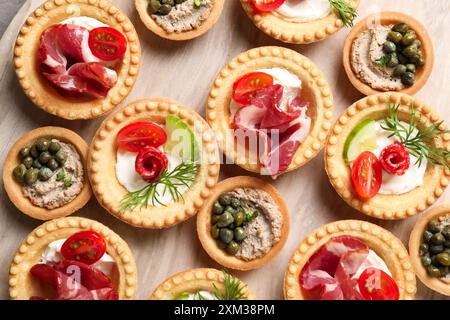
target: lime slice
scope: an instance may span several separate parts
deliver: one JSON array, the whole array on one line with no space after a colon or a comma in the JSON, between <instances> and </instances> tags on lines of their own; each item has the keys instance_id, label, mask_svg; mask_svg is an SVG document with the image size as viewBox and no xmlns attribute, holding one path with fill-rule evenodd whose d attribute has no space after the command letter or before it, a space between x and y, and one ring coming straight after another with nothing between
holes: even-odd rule
<instances>
[{"instance_id":1,"label":"lime slice","mask_svg":"<svg viewBox=\"0 0 450 320\"><path fill-rule=\"evenodd\" d=\"M165 152L177 157L194 162L199 160L199 150L198 145L193 132L185 122L174 116L167 116L166 119L165 127L167 135L167 141L164 146Z\"/></svg>"},{"instance_id":2,"label":"lime slice","mask_svg":"<svg viewBox=\"0 0 450 320\"><path fill-rule=\"evenodd\" d=\"M375 121L371 119L366 119L355 127L347 138L344 147L343 157L345 162L349 163L356 159L362 152L367 151L374 151L377 145L376 142L377 135L376 132Z\"/></svg>"}]
</instances>

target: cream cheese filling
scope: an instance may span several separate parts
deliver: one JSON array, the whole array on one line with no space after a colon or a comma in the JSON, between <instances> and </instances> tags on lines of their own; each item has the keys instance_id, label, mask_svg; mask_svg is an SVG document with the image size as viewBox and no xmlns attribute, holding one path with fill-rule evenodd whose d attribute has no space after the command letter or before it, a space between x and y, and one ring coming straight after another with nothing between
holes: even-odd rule
<instances>
[{"instance_id":1,"label":"cream cheese filling","mask_svg":"<svg viewBox=\"0 0 450 320\"><path fill-rule=\"evenodd\" d=\"M274 11L275 14L288 21L301 23L313 21L318 20L324 18L330 14L331 10L330 4L328 0L286 0L279 8Z\"/></svg>"}]
</instances>

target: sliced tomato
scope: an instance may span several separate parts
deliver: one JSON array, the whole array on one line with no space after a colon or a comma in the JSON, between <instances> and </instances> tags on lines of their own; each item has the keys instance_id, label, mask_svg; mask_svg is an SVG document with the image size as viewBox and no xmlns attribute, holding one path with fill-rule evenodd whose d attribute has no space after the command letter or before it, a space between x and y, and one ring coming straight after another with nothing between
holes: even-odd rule
<instances>
[{"instance_id":1,"label":"sliced tomato","mask_svg":"<svg viewBox=\"0 0 450 320\"><path fill-rule=\"evenodd\" d=\"M268 87L272 85L274 80L272 76L262 72L255 72L244 75L236 81L233 86L233 100L238 103L242 105L249 105L252 99L257 91Z\"/></svg>"},{"instance_id":2,"label":"sliced tomato","mask_svg":"<svg viewBox=\"0 0 450 320\"><path fill-rule=\"evenodd\" d=\"M360 292L366 300L399 300L399 290L398 286L392 277L391 277L385 272L379 269L375 268L368 268L363 271L358 280L358 286Z\"/></svg>"},{"instance_id":3,"label":"sliced tomato","mask_svg":"<svg viewBox=\"0 0 450 320\"><path fill-rule=\"evenodd\" d=\"M98 58L105 61L112 61L123 58L126 51L127 45L127 41L123 34L117 30L113 28L107 27L99 27L101 28L96 28L90 31L88 43L91 50L94 55Z\"/></svg>"},{"instance_id":4,"label":"sliced tomato","mask_svg":"<svg viewBox=\"0 0 450 320\"><path fill-rule=\"evenodd\" d=\"M135 163L135 170L145 181L150 182L154 182L158 180L160 176L164 173L167 168L168 164L168 160L166 155L159 150L153 147L148 147L140 150L140 151L136 158Z\"/></svg>"},{"instance_id":5,"label":"sliced tomato","mask_svg":"<svg viewBox=\"0 0 450 320\"><path fill-rule=\"evenodd\" d=\"M167 135L164 129L158 125L154 123L150 122L135 122L131 124L126 126L120 130L116 137L116 139L119 148L132 152L139 152L143 148L151 146L156 148L164 144L167 140Z\"/></svg>"},{"instance_id":6,"label":"sliced tomato","mask_svg":"<svg viewBox=\"0 0 450 320\"><path fill-rule=\"evenodd\" d=\"M251 0L250 2L252 7L257 11L262 12L269 12L278 9L283 3L284 5L285 0Z\"/></svg>"},{"instance_id":7,"label":"sliced tomato","mask_svg":"<svg viewBox=\"0 0 450 320\"><path fill-rule=\"evenodd\" d=\"M380 162L376 156L370 151L365 151L358 156L353 165L351 174L352 182L354 188L357 195L363 200L369 199L375 196L378 192L381 186L382 180L382 170Z\"/></svg>"},{"instance_id":8,"label":"sliced tomato","mask_svg":"<svg viewBox=\"0 0 450 320\"><path fill-rule=\"evenodd\" d=\"M92 231L83 231L74 234L65 241L61 249L61 253L65 259L69 260L78 261L90 265L100 260L106 251L106 245L105 241L101 235L96 232Z\"/></svg>"}]
</instances>

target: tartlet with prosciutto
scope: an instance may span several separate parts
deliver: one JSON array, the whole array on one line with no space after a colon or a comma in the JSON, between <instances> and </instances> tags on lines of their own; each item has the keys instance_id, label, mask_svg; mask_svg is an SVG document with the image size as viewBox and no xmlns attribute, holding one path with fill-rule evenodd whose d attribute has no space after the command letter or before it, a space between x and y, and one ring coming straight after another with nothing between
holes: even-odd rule
<instances>
[{"instance_id":1,"label":"tartlet with prosciutto","mask_svg":"<svg viewBox=\"0 0 450 320\"><path fill-rule=\"evenodd\" d=\"M16 41L14 53L14 63L19 81L26 95L40 108L49 113L65 119L89 119L98 117L111 110L123 101L130 92L136 80L141 61L141 51L138 37L133 25L121 10L106 1L75 0L69 3L52 0L48 0L32 13L21 29Z\"/></svg>"},{"instance_id":2,"label":"tartlet with prosciutto","mask_svg":"<svg viewBox=\"0 0 450 320\"><path fill-rule=\"evenodd\" d=\"M219 73L211 88L207 103L206 118L216 132L219 144L225 155L236 164L249 171L274 177L301 167L313 158L322 148L330 129L333 116L333 98L329 85L321 71L306 57L292 50L279 47L259 47L241 54L228 63Z\"/></svg>"},{"instance_id":3,"label":"tartlet with prosciutto","mask_svg":"<svg viewBox=\"0 0 450 320\"><path fill-rule=\"evenodd\" d=\"M134 299L137 292L136 288L137 276L135 263L128 245L114 232L100 223L92 220L76 217L57 219L47 222L33 230L23 241L14 257L9 270L9 290L10 298L16 300L120 300Z\"/></svg>"},{"instance_id":4,"label":"tartlet with prosciutto","mask_svg":"<svg viewBox=\"0 0 450 320\"><path fill-rule=\"evenodd\" d=\"M284 280L284 293L285 299L292 300L410 300L414 298L416 291L416 284L415 275L407 252L401 241L388 231L371 223L355 220L344 220L328 224L316 230L305 238L295 251L287 267Z\"/></svg>"},{"instance_id":5,"label":"tartlet with prosciutto","mask_svg":"<svg viewBox=\"0 0 450 320\"><path fill-rule=\"evenodd\" d=\"M191 217L202 207L218 180L220 164L216 140L208 125L197 113L178 103L165 99L146 99L134 102L113 114L102 123L91 143L88 165L89 176L94 193L101 205L117 218L134 226L146 228L168 228Z\"/></svg>"}]
</instances>

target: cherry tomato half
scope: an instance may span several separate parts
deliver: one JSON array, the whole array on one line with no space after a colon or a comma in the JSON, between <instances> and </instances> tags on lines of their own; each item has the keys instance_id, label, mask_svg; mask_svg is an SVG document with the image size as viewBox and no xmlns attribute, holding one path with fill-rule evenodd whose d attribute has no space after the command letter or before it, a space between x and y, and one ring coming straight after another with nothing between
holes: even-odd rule
<instances>
[{"instance_id":1,"label":"cherry tomato half","mask_svg":"<svg viewBox=\"0 0 450 320\"><path fill-rule=\"evenodd\" d=\"M233 86L233 100L240 104L245 105L249 105L254 95L258 90L271 86L273 83L273 78L272 76L262 72L255 72L244 75L236 81Z\"/></svg>"},{"instance_id":2,"label":"cherry tomato half","mask_svg":"<svg viewBox=\"0 0 450 320\"><path fill-rule=\"evenodd\" d=\"M143 148L151 146L156 148L164 144L167 140L167 135L164 129L156 124L151 122L135 122L131 124L126 126L120 130L116 137L116 139L119 148L129 151L134 152L139 152Z\"/></svg>"},{"instance_id":3,"label":"cherry tomato half","mask_svg":"<svg viewBox=\"0 0 450 320\"><path fill-rule=\"evenodd\" d=\"M126 51L127 45L127 41L123 34L115 29L108 27L99 27L101 28L96 28L90 31L88 43L93 55L102 60L107 61L113 61L119 59L123 57Z\"/></svg>"},{"instance_id":4,"label":"cherry tomato half","mask_svg":"<svg viewBox=\"0 0 450 320\"><path fill-rule=\"evenodd\" d=\"M369 199L375 196L378 192L381 186L382 180L382 170L380 162L376 156L370 151L365 151L358 156L353 165L351 174L352 182L353 186L358 197L364 200Z\"/></svg>"},{"instance_id":5,"label":"cherry tomato half","mask_svg":"<svg viewBox=\"0 0 450 320\"><path fill-rule=\"evenodd\" d=\"M150 182L154 182L158 180L160 176L164 173L167 168L168 164L168 160L166 155L159 150L153 147L148 147L141 149L135 160L135 170L145 181Z\"/></svg>"},{"instance_id":6,"label":"cherry tomato half","mask_svg":"<svg viewBox=\"0 0 450 320\"><path fill-rule=\"evenodd\" d=\"M83 231L74 234L65 241L61 248L61 252L64 258L68 260L79 261L89 265L94 263L101 259L106 251L106 244L104 239L101 235L96 232L92 231Z\"/></svg>"},{"instance_id":7,"label":"cherry tomato half","mask_svg":"<svg viewBox=\"0 0 450 320\"><path fill-rule=\"evenodd\" d=\"M388 274L383 271L379 269L373 268L366 268L360 276L358 280L358 286L360 292L366 300L399 300L399 289L395 281Z\"/></svg>"},{"instance_id":8,"label":"cherry tomato half","mask_svg":"<svg viewBox=\"0 0 450 320\"><path fill-rule=\"evenodd\" d=\"M250 2L252 6L256 11L263 12L269 12L277 9L286 1L284 0L251 0Z\"/></svg>"}]
</instances>

